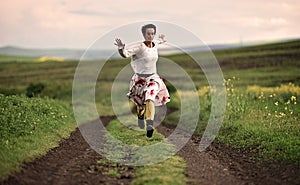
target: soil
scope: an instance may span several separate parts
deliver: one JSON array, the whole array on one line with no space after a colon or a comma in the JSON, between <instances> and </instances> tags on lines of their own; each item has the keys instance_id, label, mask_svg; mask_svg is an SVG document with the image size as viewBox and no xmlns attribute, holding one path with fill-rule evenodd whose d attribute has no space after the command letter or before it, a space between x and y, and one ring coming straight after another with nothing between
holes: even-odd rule
<instances>
[{"instance_id":1,"label":"soil","mask_svg":"<svg viewBox=\"0 0 300 185\"><path fill-rule=\"evenodd\" d=\"M45 155L29 163L25 163L22 167L21 171L11 175L7 179L3 180L0 184L18 185L33 184L43 185L44 184L66 185L79 184L130 184L134 178L135 167L122 166L111 163L97 163L97 161L106 160L91 148L86 142L77 128L68 139L64 139L60 142L59 146L51 150ZM221 143L215 142L203 152L199 152L198 147L202 136L194 135L189 141L178 153L187 163L187 168L185 174L188 179L188 184L249 184L300 184L300 169L294 166L290 166L285 164L274 163L263 161L258 161L254 159L257 154L232 148ZM166 137L173 132L174 128L161 124L156 129ZM111 120L115 118L114 116L110 116L101 118L103 124L106 125ZM119 175L113 175L105 174L110 170L118 171Z\"/></svg>"},{"instance_id":2,"label":"soil","mask_svg":"<svg viewBox=\"0 0 300 185\"><path fill-rule=\"evenodd\" d=\"M189 179L188 184L204 184L208 185L225 184L231 185L236 184L261 184L265 185L284 184L300 184L300 168L290 165L264 161L263 160L257 161L257 153L252 153L246 150L236 149L216 141L211 144L204 152L199 152L199 143L202 137L198 135L193 135L186 145L178 152L178 155L184 158L187 163L186 175ZM174 128L162 124L156 129L166 137L168 137L173 132Z\"/></svg>"}]
</instances>

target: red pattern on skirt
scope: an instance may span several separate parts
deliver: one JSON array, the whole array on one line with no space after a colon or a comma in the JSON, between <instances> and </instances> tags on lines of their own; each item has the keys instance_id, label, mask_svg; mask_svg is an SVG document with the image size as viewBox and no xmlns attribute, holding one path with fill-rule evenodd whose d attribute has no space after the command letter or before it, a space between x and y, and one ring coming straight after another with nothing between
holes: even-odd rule
<instances>
[{"instance_id":1,"label":"red pattern on skirt","mask_svg":"<svg viewBox=\"0 0 300 185\"><path fill-rule=\"evenodd\" d=\"M140 106L146 103L146 99L147 101L149 99L153 101L155 106L160 106L165 104L169 102L170 98L169 93L166 86L161 78L156 74L154 74L148 77L141 77L136 74L131 78L130 84L129 93L127 93L128 98L132 101L137 105Z\"/></svg>"}]
</instances>

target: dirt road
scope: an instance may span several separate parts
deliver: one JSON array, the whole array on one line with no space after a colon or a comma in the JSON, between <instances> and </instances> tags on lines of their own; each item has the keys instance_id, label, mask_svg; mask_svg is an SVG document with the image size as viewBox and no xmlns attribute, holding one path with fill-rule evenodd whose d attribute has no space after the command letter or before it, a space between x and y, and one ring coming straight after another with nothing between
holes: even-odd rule
<instances>
[{"instance_id":1,"label":"dirt road","mask_svg":"<svg viewBox=\"0 0 300 185\"><path fill-rule=\"evenodd\" d=\"M23 165L21 171L10 176L0 184L18 185L27 184L33 185L52 184L58 185L85 184L130 184L134 177L134 172L137 167L130 167L118 166L111 164L97 164L97 161L105 159L93 150L86 142L77 128L69 138L61 141L58 147L51 150L45 155L29 163ZM300 184L300 170L292 166L265 162L258 162L252 159L256 155L245 151L238 150L217 142L213 143L205 152L199 152L198 147L201 136L194 135L190 141L177 153L186 160L188 166L185 173L188 179L188 184L265 184ZM171 134L174 128L159 124L158 131L167 137ZM113 176L102 172L117 168L121 176ZM103 124L108 124L110 120L114 119L114 116L110 116L101 118Z\"/></svg>"}]
</instances>

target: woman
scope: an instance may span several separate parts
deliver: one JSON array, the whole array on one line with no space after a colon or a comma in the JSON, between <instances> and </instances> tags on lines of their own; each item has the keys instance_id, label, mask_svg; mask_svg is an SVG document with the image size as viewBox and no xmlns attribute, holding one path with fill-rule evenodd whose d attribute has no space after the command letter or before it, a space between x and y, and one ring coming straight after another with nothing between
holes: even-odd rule
<instances>
[{"instance_id":1,"label":"woman","mask_svg":"<svg viewBox=\"0 0 300 185\"><path fill-rule=\"evenodd\" d=\"M165 104L170 101L170 97L167 89L163 81L159 76L156 69L156 65L158 58L158 50L157 48L159 44L166 42L164 35L159 35L159 40L154 40L156 32L156 26L152 24L148 24L143 26L141 30L144 37L145 41L136 43L131 46L126 47L124 43L118 38L114 41L116 41L115 45L118 46L118 50L121 56L125 58L131 57L131 65L135 73L130 81L130 85L129 92L127 95L130 100L134 102L137 107L138 124L141 129L144 129L145 125L144 119L146 122L146 132L147 137L152 137L154 130L153 123L155 111L155 106L160 106Z\"/></svg>"}]
</instances>

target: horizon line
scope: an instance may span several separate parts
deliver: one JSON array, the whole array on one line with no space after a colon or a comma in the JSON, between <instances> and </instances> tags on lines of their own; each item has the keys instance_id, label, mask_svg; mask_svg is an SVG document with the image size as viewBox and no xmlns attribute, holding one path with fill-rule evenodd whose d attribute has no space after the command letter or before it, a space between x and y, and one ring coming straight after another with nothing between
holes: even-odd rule
<instances>
[{"instance_id":1,"label":"horizon line","mask_svg":"<svg viewBox=\"0 0 300 185\"><path fill-rule=\"evenodd\" d=\"M228 42L224 43L218 42L220 43L214 43L208 44L204 42L205 45L208 46L213 46L232 45L240 45L241 47L244 45L256 45L270 43L282 42L287 41L300 40L300 37L292 37L290 38L271 39L269 40L258 40L244 41L242 40L238 42ZM83 48L78 48L60 47L39 47L41 48L35 47L22 46L16 45L7 44L5 45L0 45L0 48L9 48L9 47L13 48L33 50L87 50ZM189 46L180 46L186 48L197 47L201 45L191 45ZM108 48L104 50L112 50Z\"/></svg>"}]
</instances>

